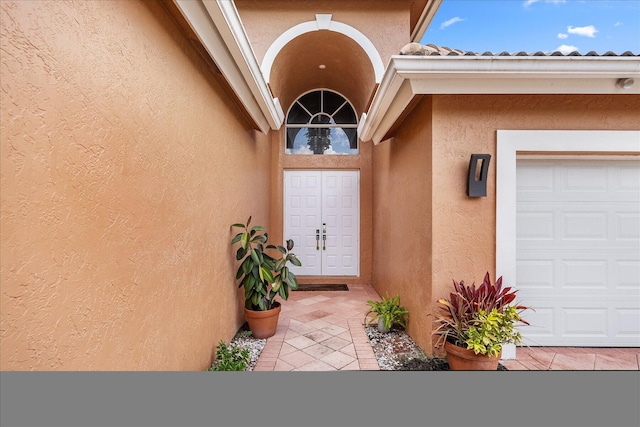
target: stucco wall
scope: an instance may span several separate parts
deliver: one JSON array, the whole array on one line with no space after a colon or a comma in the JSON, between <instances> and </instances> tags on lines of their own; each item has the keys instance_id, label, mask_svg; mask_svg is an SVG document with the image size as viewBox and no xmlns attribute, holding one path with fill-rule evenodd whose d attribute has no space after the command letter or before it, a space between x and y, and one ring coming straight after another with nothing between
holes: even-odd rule
<instances>
[{"instance_id":1,"label":"stucco wall","mask_svg":"<svg viewBox=\"0 0 640 427\"><path fill-rule=\"evenodd\" d=\"M640 129L640 97L631 95L566 96L562 95L540 96L477 96L434 96L433 101L433 138L434 158L438 159L433 168L434 190L433 194L434 216L433 239L434 250L433 267L434 299L442 297L450 287L452 279L481 282L487 270L495 281L495 229L496 129L573 129L577 130L600 129L616 129L623 130ZM492 155L486 198L468 198L465 193L466 177L470 153L488 153Z\"/></svg>"},{"instance_id":2,"label":"stucco wall","mask_svg":"<svg viewBox=\"0 0 640 427\"><path fill-rule=\"evenodd\" d=\"M315 14L332 14L332 20L352 26L364 34L376 47L385 65L391 55L396 55L409 40L410 36L409 27L411 0L339 0L317 0L311 1L289 0L235 0L236 5L259 63L263 60L265 54L273 42L284 32L297 24L316 20Z\"/></svg>"},{"instance_id":3,"label":"stucco wall","mask_svg":"<svg viewBox=\"0 0 640 427\"><path fill-rule=\"evenodd\" d=\"M431 321L428 316L431 297L432 257L432 162L436 160L432 157L431 114L431 103L429 97L418 104L393 139L373 147L373 285L380 296L400 296L400 302L409 312L408 332L423 349L431 348L430 334L422 332L429 329Z\"/></svg>"},{"instance_id":4,"label":"stucco wall","mask_svg":"<svg viewBox=\"0 0 640 427\"><path fill-rule=\"evenodd\" d=\"M463 280L467 283L481 282L487 270L495 281L495 228L496 130L501 129L616 129L623 130L640 129L640 97L627 95L572 96L567 95L503 96L476 95L470 96L439 95L424 98L403 123L396 137L374 148L374 229L384 230L382 242L374 238L374 284L379 293L385 293L389 275L379 264L399 252L407 254L403 267L396 267L396 283L406 283L416 280L414 271L416 264L425 263L431 266L422 268L425 273L431 272L430 282L431 292L412 293L423 300L417 305L420 315L439 298L448 295L453 280ZM429 252L413 243L395 241L388 236L417 232L410 218L400 221L387 220L387 209L409 210L398 205L397 201L409 200L427 209L422 213L426 217L431 216L431 257L424 258ZM471 153L488 153L492 155L486 198L468 198L465 192L467 167ZM432 193L425 189L417 196L432 197L430 208L427 200L416 200L405 176L413 176L425 173L424 184L431 183ZM425 349L429 348L430 325L424 328L409 328L410 335ZM410 287L406 285L392 285L390 292L404 294ZM425 103L432 103L432 112L428 109ZM399 153L413 153L403 157Z\"/></svg>"},{"instance_id":5,"label":"stucco wall","mask_svg":"<svg viewBox=\"0 0 640 427\"><path fill-rule=\"evenodd\" d=\"M1 249L0 370L195 370L209 368L219 339L229 340L244 320L240 294L233 282L236 265L229 242L232 235L229 225L254 215L254 222L269 226L269 140L251 130L234 103L158 2L100 1L1 1L1 12L1 206Z\"/></svg>"}]
</instances>

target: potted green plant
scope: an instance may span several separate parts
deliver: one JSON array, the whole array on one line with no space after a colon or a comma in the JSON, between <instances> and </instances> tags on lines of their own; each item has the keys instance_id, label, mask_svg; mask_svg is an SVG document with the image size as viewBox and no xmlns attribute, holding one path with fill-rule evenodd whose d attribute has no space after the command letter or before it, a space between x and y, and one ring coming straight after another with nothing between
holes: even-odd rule
<instances>
[{"instance_id":1,"label":"potted green plant","mask_svg":"<svg viewBox=\"0 0 640 427\"><path fill-rule=\"evenodd\" d=\"M381 301L368 300L367 303L370 307L365 316L365 324L370 315L374 316L368 321L372 323L378 322L377 323L378 330L383 333L389 332L392 326L397 324L406 329L408 312L404 307L399 304L399 295L397 295L391 299L389 299L389 295L387 291L386 298L383 296Z\"/></svg>"},{"instance_id":2,"label":"potted green plant","mask_svg":"<svg viewBox=\"0 0 640 427\"><path fill-rule=\"evenodd\" d=\"M234 223L231 227L243 229L232 238L231 245L239 244L236 254L236 260L241 261L237 271L236 278L239 282L238 288L244 288L245 314L248 323L254 337L261 339L270 337L275 334L281 307L275 297L280 296L284 301L288 299L290 290L296 290L298 286L297 278L287 265L289 262L296 266L302 266L296 255L290 252L294 246L293 240L286 240L286 247L271 244L267 245L268 234L263 226L257 225L250 228L251 220L251 215L246 224ZM277 255L269 255L268 250Z\"/></svg>"},{"instance_id":3,"label":"potted green plant","mask_svg":"<svg viewBox=\"0 0 640 427\"><path fill-rule=\"evenodd\" d=\"M496 370L498 366L503 344L508 343L519 344L522 340L522 336L515 328L517 323L529 324L519 316L521 312L531 308L521 305L513 304L517 291L509 287L502 287L502 277L498 278L495 283L491 282L489 273L487 272L481 285L477 289L474 284L467 286L462 282L453 281L454 292L451 292L449 298L438 299L440 311L436 314L436 326L434 334L439 337L435 345L444 347L451 370Z\"/></svg>"}]
</instances>

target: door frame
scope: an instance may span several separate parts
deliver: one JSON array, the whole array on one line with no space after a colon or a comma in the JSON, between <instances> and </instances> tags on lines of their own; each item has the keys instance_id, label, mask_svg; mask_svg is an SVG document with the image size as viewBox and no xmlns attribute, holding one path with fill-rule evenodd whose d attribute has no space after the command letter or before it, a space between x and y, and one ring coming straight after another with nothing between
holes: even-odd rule
<instances>
[{"instance_id":1,"label":"door frame","mask_svg":"<svg viewBox=\"0 0 640 427\"><path fill-rule=\"evenodd\" d=\"M357 219L358 223L356 228L357 234L356 248L357 254L356 273L353 275L300 275L297 277L312 278L318 278L320 277L329 279L334 278L359 278L361 275L361 223L362 208L361 203L361 170L358 168L346 168L342 169L332 168L299 168L293 167L291 168L282 168L282 175L283 188L282 195L282 240L286 241L286 228L287 212L286 208L287 186L286 173L298 171L321 172L355 172L357 176L357 211Z\"/></svg>"},{"instance_id":2,"label":"door frame","mask_svg":"<svg viewBox=\"0 0 640 427\"><path fill-rule=\"evenodd\" d=\"M611 155L640 155L640 131L610 130L497 130L496 143L496 263L495 267L496 277L502 276L504 282L517 288L516 277L516 162L518 156L536 155L540 157L569 154L580 158Z\"/></svg>"},{"instance_id":3,"label":"door frame","mask_svg":"<svg viewBox=\"0 0 640 427\"><path fill-rule=\"evenodd\" d=\"M516 155L533 154L550 155L562 153L572 153L586 156L591 155L621 154L634 155L640 154L640 131L597 130L497 130L496 179L496 276L502 276L505 283L516 284Z\"/></svg>"}]
</instances>

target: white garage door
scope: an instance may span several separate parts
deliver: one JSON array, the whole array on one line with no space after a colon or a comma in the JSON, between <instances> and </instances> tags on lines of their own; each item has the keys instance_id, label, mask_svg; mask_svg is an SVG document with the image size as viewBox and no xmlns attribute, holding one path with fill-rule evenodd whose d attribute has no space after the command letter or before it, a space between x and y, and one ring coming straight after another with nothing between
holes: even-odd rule
<instances>
[{"instance_id":1,"label":"white garage door","mask_svg":"<svg viewBox=\"0 0 640 427\"><path fill-rule=\"evenodd\" d=\"M532 325L521 329L527 345L564 346L640 346L640 161L609 157L597 159L547 159L518 158L516 165L516 277L519 299L536 310L527 312L526 318Z\"/></svg>"}]
</instances>

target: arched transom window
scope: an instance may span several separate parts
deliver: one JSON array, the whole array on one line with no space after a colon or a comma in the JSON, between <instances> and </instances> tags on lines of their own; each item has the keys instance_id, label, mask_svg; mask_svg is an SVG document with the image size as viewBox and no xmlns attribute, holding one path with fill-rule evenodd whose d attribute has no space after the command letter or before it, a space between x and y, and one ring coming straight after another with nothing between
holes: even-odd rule
<instances>
[{"instance_id":1,"label":"arched transom window","mask_svg":"<svg viewBox=\"0 0 640 427\"><path fill-rule=\"evenodd\" d=\"M344 97L337 93L326 89L321 89L306 93L297 99L291 107L287 115L286 126L286 154L338 154L349 155L358 154L357 120L355 112L351 105Z\"/></svg>"}]
</instances>

